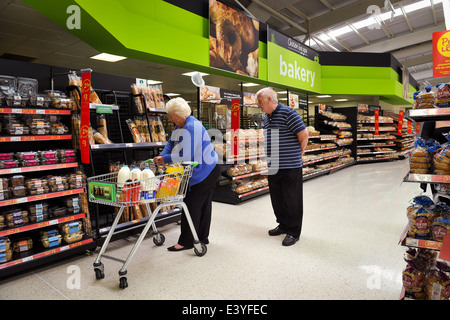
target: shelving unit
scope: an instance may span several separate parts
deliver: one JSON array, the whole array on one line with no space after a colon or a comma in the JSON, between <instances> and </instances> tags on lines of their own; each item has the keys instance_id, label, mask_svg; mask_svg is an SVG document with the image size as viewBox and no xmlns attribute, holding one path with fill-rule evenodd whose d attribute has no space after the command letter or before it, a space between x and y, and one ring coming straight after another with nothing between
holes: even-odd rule
<instances>
[{"instance_id":1,"label":"shelving unit","mask_svg":"<svg viewBox=\"0 0 450 320\"><path fill-rule=\"evenodd\" d=\"M375 162L397 160L399 159L398 155L397 146L395 142L397 129L392 118L384 116L380 106L376 106L358 105L358 118L357 122L358 128L358 135L357 139L358 143L358 154L357 163L371 163ZM382 117L382 120L378 120Z\"/></svg>"},{"instance_id":2,"label":"shelving unit","mask_svg":"<svg viewBox=\"0 0 450 320\"><path fill-rule=\"evenodd\" d=\"M445 261L446 259L441 256L441 251L445 243L449 243L450 237L449 235L444 236L443 242L430 239L419 239L408 236L408 226L407 224L400 237L399 244L406 247L432 250L437 251L437 259L441 259ZM406 112L405 118L411 121L416 122L450 120L450 108L444 108L440 109L436 108L437 109L413 109ZM409 182L423 184L450 184L450 176L446 175L426 174L416 174L408 172L403 179L404 182ZM407 294L403 285L400 299L410 300L415 298ZM435 289L433 286L433 290L441 291L439 288Z\"/></svg>"},{"instance_id":3,"label":"shelving unit","mask_svg":"<svg viewBox=\"0 0 450 320\"><path fill-rule=\"evenodd\" d=\"M49 263L65 257L84 253L95 249L97 245L95 239L85 232L81 240L70 244L65 243L45 249L38 240L40 231L45 230L49 227L55 228L60 224L80 220L86 218L86 213L76 213L57 218L43 219L36 223L15 224L14 227L3 227L0 231L0 239L8 238L12 243L24 238L33 238L33 248L22 252L13 252L12 260L0 263L0 277L3 277ZM55 135L21 135L9 136L1 135L0 140L2 153L15 153L21 151L28 151L66 149L70 149L71 134ZM0 200L0 211L4 211L11 207L24 209L26 204L44 201L51 203L72 195L77 195L85 192L84 188L70 189L62 191L16 197ZM6 168L0 169L0 176L7 178L20 174L28 178L33 178L45 175L48 171L65 173L72 172L79 166L79 162L70 162L45 165ZM19 115L61 116L61 123L71 116L71 110L47 108L43 109L31 107L0 107L0 116Z\"/></svg>"},{"instance_id":4,"label":"shelving unit","mask_svg":"<svg viewBox=\"0 0 450 320\"><path fill-rule=\"evenodd\" d=\"M319 105L315 107L315 118L314 128L320 133L315 135L310 135L308 146L303 157L303 180L305 181L320 176L331 173L355 164L356 147L355 134L356 108L334 108L331 106Z\"/></svg>"}]
</instances>

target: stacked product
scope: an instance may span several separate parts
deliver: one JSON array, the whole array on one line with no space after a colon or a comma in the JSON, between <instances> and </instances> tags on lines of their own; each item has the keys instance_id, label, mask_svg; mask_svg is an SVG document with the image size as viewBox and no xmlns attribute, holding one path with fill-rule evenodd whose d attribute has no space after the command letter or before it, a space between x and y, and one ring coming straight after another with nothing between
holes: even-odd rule
<instances>
[{"instance_id":1,"label":"stacked product","mask_svg":"<svg viewBox=\"0 0 450 320\"><path fill-rule=\"evenodd\" d=\"M24 167L43 165L49 165L59 163L69 163L76 162L75 151L72 149L57 149L59 150L36 151L30 151L10 153L0 153L0 169Z\"/></svg>"}]
</instances>

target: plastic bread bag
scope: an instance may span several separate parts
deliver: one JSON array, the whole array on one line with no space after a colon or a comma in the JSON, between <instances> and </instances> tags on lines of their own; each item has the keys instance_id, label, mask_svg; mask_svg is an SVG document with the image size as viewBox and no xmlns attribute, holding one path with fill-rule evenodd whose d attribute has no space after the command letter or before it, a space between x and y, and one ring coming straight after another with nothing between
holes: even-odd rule
<instances>
[{"instance_id":1,"label":"plastic bread bag","mask_svg":"<svg viewBox=\"0 0 450 320\"><path fill-rule=\"evenodd\" d=\"M143 102L143 96L140 95L140 89L136 84L132 84L131 87L132 93L134 97L133 96L136 107L139 114L143 114L145 112Z\"/></svg>"},{"instance_id":2,"label":"plastic bread bag","mask_svg":"<svg viewBox=\"0 0 450 320\"><path fill-rule=\"evenodd\" d=\"M450 107L450 82L448 83L443 83L436 85L437 90L436 95L436 105L439 109L440 108Z\"/></svg>"},{"instance_id":3,"label":"plastic bread bag","mask_svg":"<svg viewBox=\"0 0 450 320\"><path fill-rule=\"evenodd\" d=\"M165 108L165 104L163 94L162 85L156 85L155 87L154 85L157 100L158 100L160 107L161 108Z\"/></svg>"},{"instance_id":4,"label":"plastic bread bag","mask_svg":"<svg viewBox=\"0 0 450 320\"><path fill-rule=\"evenodd\" d=\"M129 119L127 119L126 122L132 135L133 139L133 140L135 143L139 143L143 142L141 136L137 127L133 120Z\"/></svg>"},{"instance_id":5,"label":"plastic bread bag","mask_svg":"<svg viewBox=\"0 0 450 320\"><path fill-rule=\"evenodd\" d=\"M420 271L412 260L405 260L407 263L407 267L403 270L402 274L402 278L403 286L406 292L413 295L417 298L416 294L423 293L423 288L424 276L423 272Z\"/></svg>"},{"instance_id":6,"label":"plastic bread bag","mask_svg":"<svg viewBox=\"0 0 450 320\"><path fill-rule=\"evenodd\" d=\"M417 196L413 198L412 203L407 207L408 229L408 236L415 237L417 229L416 224L416 220L418 216L428 219L432 216L428 213L434 208L434 203L432 199L427 196ZM430 227L427 225L423 225L429 220L423 221L419 228L422 230L427 227ZM418 224L422 222L419 219ZM425 235L428 236L428 234Z\"/></svg>"},{"instance_id":7,"label":"plastic bread bag","mask_svg":"<svg viewBox=\"0 0 450 320\"><path fill-rule=\"evenodd\" d=\"M99 114L97 120L97 131L103 135L106 139L108 139L108 135L107 124L106 116L103 114Z\"/></svg>"},{"instance_id":8,"label":"plastic bread bag","mask_svg":"<svg viewBox=\"0 0 450 320\"><path fill-rule=\"evenodd\" d=\"M95 143L102 144L113 144L113 142L107 138L104 137L104 136L94 129L92 129L93 133L93 138L95 141Z\"/></svg>"}]
</instances>

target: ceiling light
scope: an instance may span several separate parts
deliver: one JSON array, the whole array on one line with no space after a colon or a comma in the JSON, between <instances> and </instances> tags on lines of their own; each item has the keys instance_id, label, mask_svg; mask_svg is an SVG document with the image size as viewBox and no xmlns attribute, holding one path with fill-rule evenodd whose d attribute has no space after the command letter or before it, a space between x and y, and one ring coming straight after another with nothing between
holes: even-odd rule
<instances>
[{"instance_id":1,"label":"ceiling light","mask_svg":"<svg viewBox=\"0 0 450 320\"><path fill-rule=\"evenodd\" d=\"M315 103L312 101L308 101L308 103Z\"/></svg>"},{"instance_id":2,"label":"ceiling light","mask_svg":"<svg viewBox=\"0 0 450 320\"><path fill-rule=\"evenodd\" d=\"M339 102L348 101L348 99L335 99L336 102Z\"/></svg>"},{"instance_id":3,"label":"ceiling light","mask_svg":"<svg viewBox=\"0 0 450 320\"><path fill-rule=\"evenodd\" d=\"M319 95L315 97L319 98L328 98L332 96L330 95Z\"/></svg>"},{"instance_id":4,"label":"ceiling light","mask_svg":"<svg viewBox=\"0 0 450 320\"><path fill-rule=\"evenodd\" d=\"M115 62L123 60L127 58L128 57L119 56L106 53L101 53L91 57L89 58L93 59L110 62Z\"/></svg>"},{"instance_id":5,"label":"ceiling light","mask_svg":"<svg viewBox=\"0 0 450 320\"><path fill-rule=\"evenodd\" d=\"M192 72L183 73L182 75L188 76L192 76L197 73L199 73L201 77L202 76L206 76L210 74L198 72L196 71L194 71Z\"/></svg>"},{"instance_id":6,"label":"ceiling light","mask_svg":"<svg viewBox=\"0 0 450 320\"><path fill-rule=\"evenodd\" d=\"M180 94L176 93L166 93L164 94L170 97L176 96L180 96Z\"/></svg>"},{"instance_id":7,"label":"ceiling light","mask_svg":"<svg viewBox=\"0 0 450 320\"><path fill-rule=\"evenodd\" d=\"M281 92L277 92L277 94L287 94L287 91L279 91Z\"/></svg>"},{"instance_id":8,"label":"ceiling light","mask_svg":"<svg viewBox=\"0 0 450 320\"><path fill-rule=\"evenodd\" d=\"M163 83L162 81L148 80L147 79L147 84L150 85L154 85Z\"/></svg>"},{"instance_id":9,"label":"ceiling light","mask_svg":"<svg viewBox=\"0 0 450 320\"><path fill-rule=\"evenodd\" d=\"M242 86L247 87L255 86L259 86L259 84L251 83L246 83L242 84Z\"/></svg>"}]
</instances>

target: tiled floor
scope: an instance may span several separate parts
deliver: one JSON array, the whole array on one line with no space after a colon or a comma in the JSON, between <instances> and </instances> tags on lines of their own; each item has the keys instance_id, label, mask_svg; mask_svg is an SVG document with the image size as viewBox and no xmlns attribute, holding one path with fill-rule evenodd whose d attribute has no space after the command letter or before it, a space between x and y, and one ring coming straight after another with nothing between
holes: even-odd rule
<instances>
[{"instance_id":1,"label":"tiled floor","mask_svg":"<svg viewBox=\"0 0 450 320\"><path fill-rule=\"evenodd\" d=\"M198 258L192 250L179 252L169 252L165 249L177 241L180 226L172 224L161 229L167 239L162 247L156 247L150 236L145 239L128 269L128 288L120 290L118 273L122 263L108 259L103 259L105 266L105 279L96 280L92 265L97 255L75 257L47 267L0 281L0 299L206 299L216 300L229 299L289 299L398 299L401 292L401 273L405 265L403 258L405 248L398 245L400 235L406 224L406 208L412 198L420 193L419 184L401 182L408 169L407 160L374 164L357 165L304 183L304 226L300 241L292 247L284 247L280 244L284 236L268 237L267 230L275 226L269 195L235 206L213 202L213 220L207 254ZM133 236L112 243L106 252L110 255L125 259L137 237Z\"/></svg>"}]
</instances>

